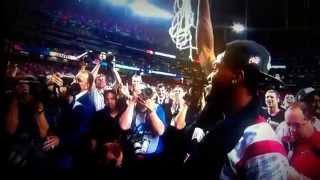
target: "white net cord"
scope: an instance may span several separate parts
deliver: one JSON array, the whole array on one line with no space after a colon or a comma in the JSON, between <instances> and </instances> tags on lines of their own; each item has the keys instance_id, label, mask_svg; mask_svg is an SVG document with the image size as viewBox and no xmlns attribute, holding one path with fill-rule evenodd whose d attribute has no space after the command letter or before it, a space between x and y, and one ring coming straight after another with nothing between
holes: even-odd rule
<instances>
[{"instance_id":1,"label":"white net cord","mask_svg":"<svg viewBox=\"0 0 320 180\"><path fill-rule=\"evenodd\" d=\"M193 28L197 31L198 17L196 17L196 22L195 19L195 14L192 10L192 6L191 1L193 0L175 0L174 6L173 11L174 9L174 16L172 21L171 26L169 29L169 34L172 40L175 44L177 48L177 49L182 50L189 49L189 59L193 60L192 50L198 48L195 46L193 46L193 42L192 44L193 38L191 29Z\"/></svg>"}]
</instances>

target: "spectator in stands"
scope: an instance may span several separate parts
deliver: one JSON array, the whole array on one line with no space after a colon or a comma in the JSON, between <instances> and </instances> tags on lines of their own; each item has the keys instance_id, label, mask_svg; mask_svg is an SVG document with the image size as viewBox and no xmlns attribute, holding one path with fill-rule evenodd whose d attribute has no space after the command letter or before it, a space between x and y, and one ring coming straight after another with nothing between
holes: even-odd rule
<instances>
[{"instance_id":1,"label":"spectator in stands","mask_svg":"<svg viewBox=\"0 0 320 180\"><path fill-rule=\"evenodd\" d=\"M290 160L290 165L297 171L301 174L299 179L304 179L303 175L311 179L320 179L320 173L319 169L320 165L320 158L319 154L320 148L320 132L315 129L313 125L313 121L314 115L311 109L304 103L298 102L300 103L295 103L286 111L285 116L287 123L289 127L289 132L293 140L292 145L292 152L293 150L292 156Z\"/></svg>"},{"instance_id":2,"label":"spectator in stands","mask_svg":"<svg viewBox=\"0 0 320 180\"><path fill-rule=\"evenodd\" d=\"M170 108L171 116L169 118L170 125L174 126L175 122L173 119L179 112L182 108L185 103L183 98L186 93L183 88L179 85L176 85L173 89L171 94L172 96L172 103Z\"/></svg>"},{"instance_id":3,"label":"spectator in stands","mask_svg":"<svg viewBox=\"0 0 320 180\"><path fill-rule=\"evenodd\" d=\"M316 91L314 88L310 87L306 88L299 90L296 96L297 102L301 102L305 103L305 104L312 113L314 116L314 117L310 119L312 123L316 130L320 131L320 121L316 115L315 104L316 106ZM284 141L287 146L287 141L289 132L289 128L286 121L282 122L276 129L276 134L277 134L280 140Z\"/></svg>"},{"instance_id":4,"label":"spectator in stands","mask_svg":"<svg viewBox=\"0 0 320 180\"><path fill-rule=\"evenodd\" d=\"M96 111L99 111L105 107L104 95L103 95L105 87L106 87L106 76L104 74L100 74L95 78L94 85L95 85L93 89L92 88L92 92L93 100L95 105Z\"/></svg>"},{"instance_id":5,"label":"spectator in stands","mask_svg":"<svg viewBox=\"0 0 320 180\"><path fill-rule=\"evenodd\" d=\"M312 110L317 120L320 120L320 95L319 91L315 89L312 87L308 87L303 89L302 89L297 93L296 97L298 101L302 101L307 103L310 107ZM316 126L320 128L320 124Z\"/></svg>"},{"instance_id":6,"label":"spectator in stands","mask_svg":"<svg viewBox=\"0 0 320 180\"><path fill-rule=\"evenodd\" d=\"M93 151L96 155L96 159L98 168L113 167L121 167L123 159L122 141L121 130L119 124L119 119L121 115L121 109L119 106L117 95L114 90L106 90L104 93L105 107L101 110L96 113L91 124L91 143ZM107 147L113 145L119 148L116 154Z\"/></svg>"},{"instance_id":7,"label":"spectator in stands","mask_svg":"<svg viewBox=\"0 0 320 180\"><path fill-rule=\"evenodd\" d=\"M45 116L44 107L42 103L30 93L30 80L22 79L18 81L15 91L9 104L5 120L6 124L6 131L8 135L9 147L9 153L8 158L9 166L15 168L28 168L34 173L38 171L45 170L48 168L47 155L42 149L42 145L47 135L49 127L47 120Z\"/></svg>"},{"instance_id":8,"label":"spectator in stands","mask_svg":"<svg viewBox=\"0 0 320 180\"><path fill-rule=\"evenodd\" d=\"M93 80L93 76L89 71L85 70L80 70L76 77L76 80L73 86L78 86L79 92L75 94L71 107L72 108L71 113L68 119L64 122L63 127L64 131L62 132L60 141L69 155L72 160L70 165L78 169L82 169L86 168L90 169L90 157L88 153L88 148L89 141L88 137L89 133L90 122L94 114L95 110L94 104L90 96L90 91L92 86Z\"/></svg>"},{"instance_id":9,"label":"spectator in stands","mask_svg":"<svg viewBox=\"0 0 320 180\"><path fill-rule=\"evenodd\" d=\"M282 107L283 109L287 109L289 106L295 102L295 96L292 94L286 94L283 102Z\"/></svg>"},{"instance_id":10,"label":"spectator in stands","mask_svg":"<svg viewBox=\"0 0 320 180\"><path fill-rule=\"evenodd\" d=\"M141 92L142 87L143 89L143 83L141 75L134 74L131 79L131 85L132 85L131 89L131 93L133 93L140 94Z\"/></svg>"},{"instance_id":11,"label":"spectator in stands","mask_svg":"<svg viewBox=\"0 0 320 180\"><path fill-rule=\"evenodd\" d=\"M166 118L167 125L168 124L170 124L170 118L171 116L170 109L172 102L172 100L170 100L168 92L164 84L163 83L159 83L161 84L158 84L156 89L157 89L156 103L160 105L161 105L165 112Z\"/></svg>"},{"instance_id":12,"label":"spectator in stands","mask_svg":"<svg viewBox=\"0 0 320 180\"><path fill-rule=\"evenodd\" d=\"M91 73L92 73L95 80L91 91L94 103L95 103L96 111L98 111L104 108L105 107L103 94L104 90L109 89L116 88L115 85L123 86L122 85L122 81L119 74L118 73L113 66L113 62L111 62L110 58L108 61L107 59L107 55L105 52L101 52L99 56L99 60L96 65L92 70ZM114 82L111 82L114 76L115 80ZM109 79L106 78L108 77Z\"/></svg>"},{"instance_id":13,"label":"spectator in stands","mask_svg":"<svg viewBox=\"0 0 320 180\"><path fill-rule=\"evenodd\" d=\"M284 121L284 110L279 106L280 100L280 95L276 90L270 89L265 93L265 97L266 109L262 112L263 116L267 119L270 124L274 129L283 121Z\"/></svg>"}]
</instances>

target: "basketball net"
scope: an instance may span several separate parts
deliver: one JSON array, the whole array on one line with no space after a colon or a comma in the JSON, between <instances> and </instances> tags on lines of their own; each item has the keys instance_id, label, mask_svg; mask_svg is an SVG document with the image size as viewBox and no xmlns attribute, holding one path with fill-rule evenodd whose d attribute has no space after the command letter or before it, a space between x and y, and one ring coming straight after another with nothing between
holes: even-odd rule
<instances>
[{"instance_id":1,"label":"basketball net","mask_svg":"<svg viewBox=\"0 0 320 180\"><path fill-rule=\"evenodd\" d=\"M197 46L193 44L192 28L193 29L197 32L195 34L197 35L198 18L199 6L199 0L193 0L198 2L198 10L196 14L193 12L192 7L191 0L175 0L174 6L173 11L174 9L174 16L172 21L171 26L169 29L169 34L172 40L175 44L178 50L184 50L189 49L189 58L192 62L193 60L193 50L197 50Z\"/></svg>"}]
</instances>

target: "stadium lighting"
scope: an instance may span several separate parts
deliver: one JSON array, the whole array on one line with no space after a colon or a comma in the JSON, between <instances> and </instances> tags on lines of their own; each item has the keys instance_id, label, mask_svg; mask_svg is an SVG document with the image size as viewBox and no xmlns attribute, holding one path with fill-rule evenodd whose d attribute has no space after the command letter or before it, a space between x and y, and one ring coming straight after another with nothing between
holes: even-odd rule
<instances>
[{"instance_id":1,"label":"stadium lighting","mask_svg":"<svg viewBox=\"0 0 320 180\"><path fill-rule=\"evenodd\" d=\"M126 6L130 8L134 14L141 16L158 18L169 19L172 17L172 14L169 12L162 9L151 3L147 0L107 0L107 2L114 6Z\"/></svg>"},{"instance_id":2,"label":"stadium lighting","mask_svg":"<svg viewBox=\"0 0 320 180\"><path fill-rule=\"evenodd\" d=\"M148 73L153 74L155 74L167 76L175 77L178 75L171 73L165 72L153 70L148 70ZM115 66L116 68L130 70L139 71L142 69L140 69L136 67L129 66L125 65L117 64ZM141 71L141 75L144 74L144 73L145 72Z\"/></svg>"},{"instance_id":3,"label":"stadium lighting","mask_svg":"<svg viewBox=\"0 0 320 180\"><path fill-rule=\"evenodd\" d=\"M232 27L232 30L237 33L243 33L241 32L245 31L245 29L244 25L243 25L239 23L234 23Z\"/></svg>"},{"instance_id":4,"label":"stadium lighting","mask_svg":"<svg viewBox=\"0 0 320 180\"><path fill-rule=\"evenodd\" d=\"M137 71L140 70L139 68L135 67L129 66L118 64L116 64L115 67L118 68L122 69L133 70Z\"/></svg>"},{"instance_id":5,"label":"stadium lighting","mask_svg":"<svg viewBox=\"0 0 320 180\"><path fill-rule=\"evenodd\" d=\"M150 3L146 0L136 0L131 4L129 5L132 11L136 14L141 16L150 17L162 18L166 19L170 19L172 16L172 14L170 12L163 10L156 6Z\"/></svg>"},{"instance_id":6,"label":"stadium lighting","mask_svg":"<svg viewBox=\"0 0 320 180\"><path fill-rule=\"evenodd\" d=\"M174 55L164 53L155 51L155 55L166 57L173 59L176 59L176 56Z\"/></svg>"},{"instance_id":7,"label":"stadium lighting","mask_svg":"<svg viewBox=\"0 0 320 180\"><path fill-rule=\"evenodd\" d=\"M163 72L159 71L151 70L148 72L155 74L167 76L175 77L178 75L171 73Z\"/></svg>"},{"instance_id":8,"label":"stadium lighting","mask_svg":"<svg viewBox=\"0 0 320 180\"><path fill-rule=\"evenodd\" d=\"M272 65L271 68L274 69L286 69L287 68L286 65Z\"/></svg>"},{"instance_id":9,"label":"stadium lighting","mask_svg":"<svg viewBox=\"0 0 320 180\"><path fill-rule=\"evenodd\" d=\"M125 6L129 4L130 2L130 0L108 0L109 3L115 6Z\"/></svg>"}]
</instances>

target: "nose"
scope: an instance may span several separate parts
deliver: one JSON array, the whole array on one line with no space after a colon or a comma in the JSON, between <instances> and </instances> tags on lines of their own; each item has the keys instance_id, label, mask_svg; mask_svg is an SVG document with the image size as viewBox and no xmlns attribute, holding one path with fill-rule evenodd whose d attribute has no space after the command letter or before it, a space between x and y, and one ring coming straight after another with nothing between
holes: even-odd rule
<instances>
[{"instance_id":1,"label":"nose","mask_svg":"<svg viewBox=\"0 0 320 180\"><path fill-rule=\"evenodd\" d=\"M289 131L290 135L294 135L296 131L296 128L294 127L289 127Z\"/></svg>"}]
</instances>

